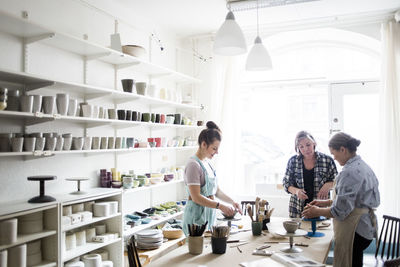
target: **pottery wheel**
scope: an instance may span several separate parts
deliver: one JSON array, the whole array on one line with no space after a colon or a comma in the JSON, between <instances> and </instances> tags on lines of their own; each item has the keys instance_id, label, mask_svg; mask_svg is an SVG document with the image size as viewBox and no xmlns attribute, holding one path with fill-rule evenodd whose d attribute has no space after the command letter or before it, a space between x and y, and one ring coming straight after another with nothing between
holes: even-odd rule
<instances>
[{"instance_id":1,"label":"pottery wheel","mask_svg":"<svg viewBox=\"0 0 400 267\"><path fill-rule=\"evenodd\" d=\"M302 249L299 248L294 246L293 238L295 237L299 237L307 235L308 232L304 230L300 229L297 230L293 233L289 233L285 230L284 229L274 232L277 234L282 236L289 237L289 245L291 246L281 249L282 252L289 253L297 253L302 252Z\"/></svg>"},{"instance_id":2,"label":"pottery wheel","mask_svg":"<svg viewBox=\"0 0 400 267\"><path fill-rule=\"evenodd\" d=\"M67 181L76 181L77 183L77 191L72 192L69 194L78 194L78 195L82 194L86 194L86 192L82 191L81 190L80 185L81 181L85 181L90 179L86 177L74 177L72 178L66 178Z\"/></svg>"}]
</instances>

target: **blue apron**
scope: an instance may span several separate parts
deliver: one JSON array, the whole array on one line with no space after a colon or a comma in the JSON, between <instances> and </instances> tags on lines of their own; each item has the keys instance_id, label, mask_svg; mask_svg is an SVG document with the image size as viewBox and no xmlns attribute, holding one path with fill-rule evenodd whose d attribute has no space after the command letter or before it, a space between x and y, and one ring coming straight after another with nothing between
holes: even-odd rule
<instances>
[{"instance_id":1,"label":"blue apron","mask_svg":"<svg viewBox=\"0 0 400 267\"><path fill-rule=\"evenodd\" d=\"M207 220L209 230L214 225L215 217L215 209L202 206L189 199L185 207L183 218L183 230L186 236L188 236L188 224L192 224L203 225ZM211 196L215 195L217 190L216 173L214 169L210 166L214 173L214 177L209 177L206 169L200 159L196 156L192 157L199 163L203 171L205 178L205 185L200 188L200 194L205 197ZM186 187L189 195L190 195L189 187Z\"/></svg>"}]
</instances>

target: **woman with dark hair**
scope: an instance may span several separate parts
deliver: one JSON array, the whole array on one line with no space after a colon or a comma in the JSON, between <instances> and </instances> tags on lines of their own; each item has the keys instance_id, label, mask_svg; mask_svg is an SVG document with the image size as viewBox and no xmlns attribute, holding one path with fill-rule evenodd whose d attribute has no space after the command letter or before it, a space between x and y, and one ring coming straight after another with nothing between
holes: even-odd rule
<instances>
[{"instance_id":1,"label":"woman with dark hair","mask_svg":"<svg viewBox=\"0 0 400 267\"><path fill-rule=\"evenodd\" d=\"M357 148L360 144L360 141L345 133L338 133L333 136L329 142L329 148L334 158L343 168L336 180L333 200L315 200L305 207L302 215L307 218L312 218L318 216L324 216L328 218L333 218L335 239L334 256L334 262L333 266L339 267L345 267L349 266L358 267L363 265L363 250L367 248L376 234L376 217L373 210L380 205L380 194L378 189L379 183L372 169L356 154Z\"/></svg>"},{"instance_id":2,"label":"woman with dark hair","mask_svg":"<svg viewBox=\"0 0 400 267\"><path fill-rule=\"evenodd\" d=\"M293 218L297 218L301 216L304 206L315 199L327 199L329 196L329 192L333 186L333 182L337 173L336 166L333 159L331 157L320 152L315 151L316 145L314 137L309 133L305 131L301 131L296 135L295 142L295 148L297 155L292 156L288 162L285 175L283 179L283 184L285 191L291 195L289 206L289 216Z\"/></svg>"},{"instance_id":3,"label":"woman with dark hair","mask_svg":"<svg viewBox=\"0 0 400 267\"><path fill-rule=\"evenodd\" d=\"M214 122L210 121L206 123L207 129L202 130L198 138L199 147L195 155L189 159L185 169L185 175L184 179L189 195L189 199L184 210L183 221L183 229L185 234L188 235L188 231L187 224L194 224L201 225L207 222L210 229L214 224L216 209L219 209L228 216L233 216L237 210L241 213L240 205L234 201L221 190L217 184L217 180L216 173L209 160L213 158L217 153L221 140L221 131ZM218 202L215 197L231 205Z\"/></svg>"}]
</instances>

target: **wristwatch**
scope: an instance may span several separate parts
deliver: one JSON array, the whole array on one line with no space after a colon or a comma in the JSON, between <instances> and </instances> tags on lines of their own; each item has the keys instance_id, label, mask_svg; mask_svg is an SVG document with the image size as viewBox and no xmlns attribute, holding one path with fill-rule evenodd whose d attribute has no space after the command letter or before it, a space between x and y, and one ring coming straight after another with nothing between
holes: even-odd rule
<instances>
[{"instance_id":1,"label":"wristwatch","mask_svg":"<svg viewBox=\"0 0 400 267\"><path fill-rule=\"evenodd\" d=\"M218 209L220 204L221 203L217 202L216 207L216 209Z\"/></svg>"}]
</instances>

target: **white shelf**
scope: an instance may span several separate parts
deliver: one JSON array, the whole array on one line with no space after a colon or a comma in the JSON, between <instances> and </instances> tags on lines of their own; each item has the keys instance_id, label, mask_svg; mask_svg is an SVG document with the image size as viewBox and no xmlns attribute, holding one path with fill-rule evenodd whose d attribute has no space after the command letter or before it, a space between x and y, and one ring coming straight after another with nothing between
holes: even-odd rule
<instances>
[{"instance_id":1,"label":"white shelf","mask_svg":"<svg viewBox=\"0 0 400 267\"><path fill-rule=\"evenodd\" d=\"M123 192L125 194L129 194L141 191L150 190L156 188L170 185L175 184L183 183L185 181L183 180L171 180L173 181L165 182L164 181L158 184L152 184L148 186L144 186L130 189L124 189Z\"/></svg>"},{"instance_id":2,"label":"white shelf","mask_svg":"<svg viewBox=\"0 0 400 267\"><path fill-rule=\"evenodd\" d=\"M16 242L8 245L4 245L0 246L0 251L5 249L33 241L39 239L58 234L57 233L57 231L53 230L44 230L44 231L37 233L32 234L18 235L17 240Z\"/></svg>"},{"instance_id":3,"label":"white shelf","mask_svg":"<svg viewBox=\"0 0 400 267\"><path fill-rule=\"evenodd\" d=\"M63 228L62 226L62 232L70 231L71 230L87 225L102 221L109 219L114 218L118 216L121 216L121 213L119 212L117 213L109 216L103 217L93 217L93 219L89 221L82 222L77 224L69 225Z\"/></svg>"},{"instance_id":4,"label":"white shelf","mask_svg":"<svg viewBox=\"0 0 400 267\"><path fill-rule=\"evenodd\" d=\"M68 261L74 258L82 255L94 250L99 249L106 246L117 243L118 242L122 242L122 238L118 238L116 239L102 243L91 242L87 242L86 245L75 248L76 249L66 251L64 256L62 260L64 262Z\"/></svg>"},{"instance_id":5,"label":"white shelf","mask_svg":"<svg viewBox=\"0 0 400 267\"><path fill-rule=\"evenodd\" d=\"M46 122L56 120L68 122L79 123L85 124L87 127L110 126L117 128L124 128L142 126L153 128L168 128L191 129L202 129L202 126L190 125L182 125L162 123L145 122L135 121L118 120L106 119L102 119L85 117L71 116L62 116L58 114L51 115L40 113L33 113L13 111L2 110L0 113L0 117L18 119L23 119L27 120L28 124L34 124Z\"/></svg>"},{"instance_id":6,"label":"white shelf","mask_svg":"<svg viewBox=\"0 0 400 267\"><path fill-rule=\"evenodd\" d=\"M56 267L57 265L57 263L55 262L50 261L46 260L45 260L40 263L36 265L33 266L35 267Z\"/></svg>"},{"instance_id":7,"label":"white shelf","mask_svg":"<svg viewBox=\"0 0 400 267\"><path fill-rule=\"evenodd\" d=\"M177 151L192 150L197 148L197 146L184 146L180 147L165 147L145 148L141 148L119 149L107 149L85 150L53 151L44 150L46 151L23 152L0 152L0 157L24 156L39 157L44 157L56 155L69 154L79 154L86 153L90 154L101 153L127 153L146 152L150 152L169 151L167 150L173 151Z\"/></svg>"},{"instance_id":8,"label":"white shelf","mask_svg":"<svg viewBox=\"0 0 400 267\"><path fill-rule=\"evenodd\" d=\"M147 229L157 225L165 222L169 220L177 217L183 214L183 211L181 211L174 214L164 217L163 217L159 220L153 220L148 224L142 224L131 228L131 229L124 231L124 237L127 237L132 235L145 229Z\"/></svg>"},{"instance_id":9,"label":"white shelf","mask_svg":"<svg viewBox=\"0 0 400 267\"><path fill-rule=\"evenodd\" d=\"M116 65L130 65L138 71L151 76L152 78L165 77L180 83L197 83L201 82L200 80L195 78L155 64L146 61L99 45L76 37L65 33L58 32L43 26L33 23L26 19L22 19L6 13L2 12L0 14L0 31L8 33L19 37L23 37L31 41L39 41L51 46L80 55L95 58L108 63Z\"/></svg>"}]
</instances>

